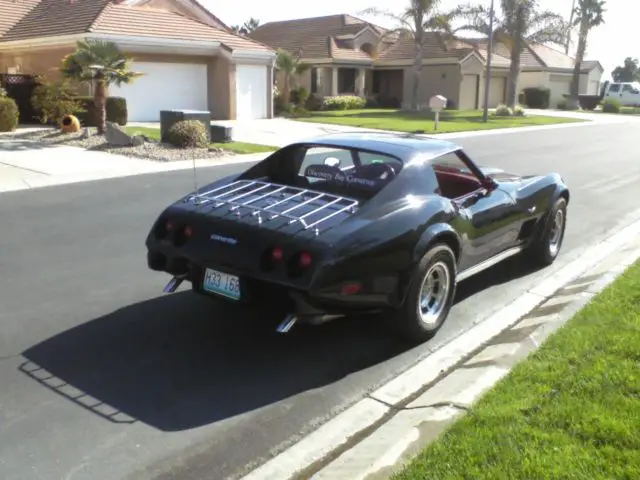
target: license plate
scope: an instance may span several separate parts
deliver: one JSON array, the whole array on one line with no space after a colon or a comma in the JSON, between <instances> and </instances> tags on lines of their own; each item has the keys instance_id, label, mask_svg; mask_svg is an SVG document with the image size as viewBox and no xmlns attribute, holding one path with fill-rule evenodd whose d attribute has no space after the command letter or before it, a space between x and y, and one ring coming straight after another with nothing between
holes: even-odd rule
<instances>
[{"instance_id":1,"label":"license plate","mask_svg":"<svg viewBox=\"0 0 640 480\"><path fill-rule=\"evenodd\" d=\"M222 272L207 268L204 273L203 286L204 290L236 300L240 300L240 283L238 277Z\"/></svg>"}]
</instances>

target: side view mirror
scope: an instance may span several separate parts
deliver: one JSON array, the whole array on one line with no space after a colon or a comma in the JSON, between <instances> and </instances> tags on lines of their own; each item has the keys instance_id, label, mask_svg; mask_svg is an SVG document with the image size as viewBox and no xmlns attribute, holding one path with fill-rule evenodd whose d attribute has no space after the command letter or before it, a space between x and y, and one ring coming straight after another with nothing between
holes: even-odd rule
<instances>
[{"instance_id":1,"label":"side view mirror","mask_svg":"<svg viewBox=\"0 0 640 480\"><path fill-rule=\"evenodd\" d=\"M492 178L490 177L485 177L481 185L489 191L495 190L498 186L497 182Z\"/></svg>"},{"instance_id":2,"label":"side view mirror","mask_svg":"<svg viewBox=\"0 0 640 480\"><path fill-rule=\"evenodd\" d=\"M337 167L339 166L341 162L340 159L339 159L335 157L326 157L324 160L323 164L329 166L333 167Z\"/></svg>"}]
</instances>

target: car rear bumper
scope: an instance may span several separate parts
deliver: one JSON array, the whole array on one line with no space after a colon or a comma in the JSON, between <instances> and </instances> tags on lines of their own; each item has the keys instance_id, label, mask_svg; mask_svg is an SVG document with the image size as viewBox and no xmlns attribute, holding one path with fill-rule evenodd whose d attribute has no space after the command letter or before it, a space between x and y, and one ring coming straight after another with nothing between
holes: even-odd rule
<instances>
[{"instance_id":1,"label":"car rear bumper","mask_svg":"<svg viewBox=\"0 0 640 480\"><path fill-rule=\"evenodd\" d=\"M154 271L182 277L191 284L191 288L196 293L236 304L263 304L301 316L334 315L344 315L392 308L396 306L392 292L363 292L359 294L350 295L326 294L307 289L281 284L258 278L218 265L204 265L196 263L183 257L170 257L158 251L148 249L147 256L148 268ZM209 268L238 277L240 286L240 299L233 299L204 289L205 271Z\"/></svg>"}]
</instances>

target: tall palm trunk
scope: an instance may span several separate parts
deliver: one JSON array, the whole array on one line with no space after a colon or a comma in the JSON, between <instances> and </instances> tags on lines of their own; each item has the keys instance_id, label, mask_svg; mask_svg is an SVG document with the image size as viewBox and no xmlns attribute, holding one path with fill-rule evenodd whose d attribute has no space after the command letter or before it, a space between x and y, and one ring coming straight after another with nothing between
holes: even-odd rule
<instances>
[{"instance_id":1,"label":"tall palm trunk","mask_svg":"<svg viewBox=\"0 0 640 480\"><path fill-rule=\"evenodd\" d=\"M94 104L96 112L97 118L97 133L101 135L106 132L106 123L107 119L106 110L107 88L103 81L97 81L96 83L94 95Z\"/></svg>"},{"instance_id":2,"label":"tall palm trunk","mask_svg":"<svg viewBox=\"0 0 640 480\"><path fill-rule=\"evenodd\" d=\"M522 39L521 35L516 35L514 39L510 54L510 66L507 89L506 99L506 103L508 107L514 108L516 104L518 93L517 89L519 78L521 60L522 44Z\"/></svg>"},{"instance_id":3,"label":"tall palm trunk","mask_svg":"<svg viewBox=\"0 0 640 480\"><path fill-rule=\"evenodd\" d=\"M579 84L581 67L586 51L588 30L587 30L586 26L581 25L578 42L578 46L572 76L570 87L570 92L569 107L572 109L577 109L579 104L578 98L579 92Z\"/></svg>"},{"instance_id":4,"label":"tall palm trunk","mask_svg":"<svg viewBox=\"0 0 640 480\"><path fill-rule=\"evenodd\" d=\"M411 108L412 110L417 111L419 110L419 101L418 97L420 88L422 69L422 61L424 50L424 45L422 40L422 35L420 35L420 39L416 39L416 52L412 71L413 75L412 89Z\"/></svg>"}]
</instances>

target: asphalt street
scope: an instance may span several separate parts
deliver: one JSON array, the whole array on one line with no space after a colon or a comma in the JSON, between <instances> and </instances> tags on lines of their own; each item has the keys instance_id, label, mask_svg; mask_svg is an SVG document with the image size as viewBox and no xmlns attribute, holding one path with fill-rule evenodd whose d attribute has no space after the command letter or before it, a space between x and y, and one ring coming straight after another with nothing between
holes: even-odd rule
<instances>
[{"instance_id":1,"label":"asphalt street","mask_svg":"<svg viewBox=\"0 0 640 480\"><path fill-rule=\"evenodd\" d=\"M640 173L637 150L640 125L628 124L595 126L462 139L468 153L480 163L519 173L559 171L572 189L566 240L557 264L544 271L526 272L515 259L461 284L457 302L440 334L431 342L410 349L394 340L376 319L361 318L332 322L319 327L296 327L284 337L273 331L280 318L269 312L239 312L193 295L184 288L167 297L160 292L169 277L147 271L144 240L151 223L162 208L192 187L192 171L180 171L0 194L0 476L3 480L60 479L231 479L271 456L458 334L569 261L608 232L620 219L637 208ZM200 182L246 168L246 164L200 170Z\"/></svg>"}]
</instances>

